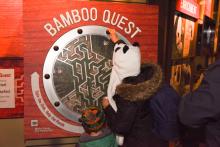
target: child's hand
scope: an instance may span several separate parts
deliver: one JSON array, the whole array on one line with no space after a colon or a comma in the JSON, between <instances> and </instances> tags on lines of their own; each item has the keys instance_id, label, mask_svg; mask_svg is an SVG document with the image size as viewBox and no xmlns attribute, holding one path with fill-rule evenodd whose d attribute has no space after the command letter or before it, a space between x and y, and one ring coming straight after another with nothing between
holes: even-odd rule
<instances>
[{"instance_id":1,"label":"child's hand","mask_svg":"<svg viewBox=\"0 0 220 147\"><path fill-rule=\"evenodd\" d=\"M108 28L107 30L110 34L109 33L110 39L113 40L111 41L115 43L119 40L117 35L115 29L112 29Z\"/></svg>"},{"instance_id":2,"label":"child's hand","mask_svg":"<svg viewBox=\"0 0 220 147\"><path fill-rule=\"evenodd\" d=\"M110 105L109 101L107 97L104 97L102 100L102 105L104 109L108 107Z\"/></svg>"}]
</instances>

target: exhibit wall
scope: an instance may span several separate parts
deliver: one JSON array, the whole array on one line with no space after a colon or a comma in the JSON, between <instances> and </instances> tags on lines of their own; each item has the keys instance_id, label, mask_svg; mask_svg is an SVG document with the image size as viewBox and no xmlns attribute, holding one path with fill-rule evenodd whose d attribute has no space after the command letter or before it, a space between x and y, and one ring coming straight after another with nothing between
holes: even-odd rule
<instances>
[{"instance_id":1,"label":"exhibit wall","mask_svg":"<svg viewBox=\"0 0 220 147\"><path fill-rule=\"evenodd\" d=\"M158 49L158 15L159 11L158 6L132 3L110 2L84 1L53 1L55 0L41 1L29 0L24 2L23 9L24 7L24 45L25 43L24 53L25 63L24 61L25 101L24 113L25 136L26 140L32 139L66 137L78 136L84 131L78 121L82 110L87 107L93 105L100 106L101 98L106 95L109 78L111 71L111 62L114 44L110 40L107 32L107 28L111 28L115 29L120 39L131 45L135 42L139 43L141 49L142 61L157 62Z\"/></svg>"},{"instance_id":2,"label":"exhibit wall","mask_svg":"<svg viewBox=\"0 0 220 147\"><path fill-rule=\"evenodd\" d=\"M10 0L6 2L2 0L0 2L0 19L1 23L0 32L0 46L1 44L0 51L0 108L1 112L0 114L0 118L23 118L24 97L23 92L24 94L23 69L23 4L22 0L18 0L14 1Z\"/></svg>"},{"instance_id":3,"label":"exhibit wall","mask_svg":"<svg viewBox=\"0 0 220 147\"><path fill-rule=\"evenodd\" d=\"M10 57L4 57L6 58L1 57L3 58L0 58L0 109L1 113L0 115L0 119L9 118L23 118L24 114L24 73L23 62L23 58L14 57L8 58Z\"/></svg>"},{"instance_id":4,"label":"exhibit wall","mask_svg":"<svg viewBox=\"0 0 220 147\"><path fill-rule=\"evenodd\" d=\"M23 93L21 88L16 89L16 87L22 87L23 63L23 35L22 37L23 31L22 17L23 13L22 11L23 9L23 0L7 0L7 2L4 0L0 0L0 20L1 24L0 31L0 59L1 63L0 68L0 72L2 71L1 69L5 69L8 71L14 71L14 82L18 81L15 87L14 97L18 91L17 99L15 96L14 99L15 105L11 105L12 108L0 108L1 113L0 114L0 131L1 129L0 138L0 146L5 147L10 147L14 146L19 147L24 147L23 118ZM8 84L7 80L1 80L3 81L1 89L6 88Z\"/></svg>"},{"instance_id":5,"label":"exhibit wall","mask_svg":"<svg viewBox=\"0 0 220 147\"><path fill-rule=\"evenodd\" d=\"M184 1L178 0L176 2L176 8L174 14L174 22L172 30L173 30L172 39L172 48L170 54L171 54L170 77L170 83L173 88L182 96L188 93L192 90L192 84L194 72L194 65L192 62L196 55L196 51L197 31L197 21L199 17L200 8L198 3L196 1L188 0ZM186 7L185 3L189 4L190 7ZM190 11L189 8L196 8L192 10L194 11Z\"/></svg>"}]
</instances>

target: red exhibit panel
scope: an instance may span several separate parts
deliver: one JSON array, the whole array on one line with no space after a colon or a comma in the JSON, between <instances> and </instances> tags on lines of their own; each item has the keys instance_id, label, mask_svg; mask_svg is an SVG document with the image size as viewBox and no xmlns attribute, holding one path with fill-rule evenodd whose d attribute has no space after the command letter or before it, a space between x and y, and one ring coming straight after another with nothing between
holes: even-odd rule
<instances>
[{"instance_id":1,"label":"red exhibit panel","mask_svg":"<svg viewBox=\"0 0 220 147\"><path fill-rule=\"evenodd\" d=\"M22 37L23 31L23 1L21 0L10 0L4 1L6 0L0 0L0 20L1 24L0 31L0 42L1 46L0 51L0 57L23 57L23 35Z\"/></svg>"},{"instance_id":2,"label":"red exhibit panel","mask_svg":"<svg viewBox=\"0 0 220 147\"><path fill-rule=\"evenodd\" d=\"M24 51L25 99L25 112L24 116L25 132L25 139L49 138L75 136L79 135L84 131L78 121L82 110L88 106L94 105L99 106L102 97L106 95L109 78L111 71L111 63L113 48L114 44L109 39L106 29L111 28L115 29L120 39L130 45L137 41L140 45L142 56L142 61L146 61L157 62L158 34L158 6L142 4L110 2L81 1L53 0L43 1L29 0L24 2L24 39L25 47Z\"/></svg>"},{"instance_id":3,"label":"red exhibit panel","mask_svg":"<svg viewBox=\"0 0 220 147\"><path fill-rule=\"evenodd\" d=\"M0 114L0 118L23 118L24 114L24 79L23 58L0 58L0 109L1 113Z\"/></svg>"}]
</instances>

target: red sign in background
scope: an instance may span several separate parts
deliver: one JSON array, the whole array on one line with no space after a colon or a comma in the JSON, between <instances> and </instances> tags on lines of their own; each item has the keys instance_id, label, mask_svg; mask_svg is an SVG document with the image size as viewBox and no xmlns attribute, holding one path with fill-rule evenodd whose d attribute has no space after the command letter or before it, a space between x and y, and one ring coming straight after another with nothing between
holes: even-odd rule
<instances>
[{"instance_id":1,"label":"red sign in background","mask_svg":"<svg viewBox=\"0 0 220 147\"><path fill-rule=\"evenodd\" d=\"M50 48L59 37L73 29L80 27L80 26L95 25L116 29L116 31L123 35L126 39L132 43L135 42L139 42L141 49L142 57L142 61L150 61L157 62L158 36L158 13L159 11L157 6L142 4L111 2L78 1L71 1L65 0L61 1L57 0L49 0L45 1L41 0L38 1L34 0L24 1L24 41L25 45L24 56L25 60L24 64L25 78L25 109L24 121L25 127L25 139L48 138L60 137L77 136L80 134L61 129L52 123L43 115L34 101L31 85L31 76L34 72L39 74L39 81L40 91L45 103L50 110L50 112L54 114L62 120L70 124L78 126L78 124L67 119L57 112L53 107L49 101L44 90L42 78L44 61ZM76 23L66 24L61 23L61 17L74 10L78 10L80 12L85 8L89 10L93 8L98 11L97 19L82 20ZM123 17L123 23L113 25L112 23L107 23L103 21L103 11L108 10L111 14L111 18L114 14ZM57 29L50 34L45 28L46 23ZM129 30L125 31L129 24L134 28L128 34ZM142 31L134 35L137 27ZM85 13L81 14L79 13L79 16L85 15Z\"/></svg>"},{"instance_id":2,"label":"red sign in background","mask_svg":"<svg viewBox=\"0 0 220 147\"><path fill-rule=\"evenodd\" d=\"M199 6L195 0L178 0L176 4L176 10L188 15L197 19L198 17L199 19Z\"/></svg>"}]
</instances>

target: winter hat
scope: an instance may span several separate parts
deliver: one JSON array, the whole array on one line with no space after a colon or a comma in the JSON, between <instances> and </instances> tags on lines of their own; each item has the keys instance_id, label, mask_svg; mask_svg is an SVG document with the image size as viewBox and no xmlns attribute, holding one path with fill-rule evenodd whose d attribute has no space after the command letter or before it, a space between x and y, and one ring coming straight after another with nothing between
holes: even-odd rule
<instances>
[{"instance_id":1,"label":"winter hat","mask_svg":"<svg viewBox=\"0 0 220 147\"><path fill-rule=\"evenodd\" d=\"M103 111L101 111L98 107L94 106L90 106L92 107L89 107L82 111L82 114L80 119L79 120L82 124L83 127L87 133L96 132L102 129L103 125L104 125L106 120L105 121L105 116Z\"/></svg>"},{"instance_id":2,"label":"winter hat","mask_svg":"<svg viewBox=\"0 0 220 147\"><path fill-rule=\"evenodd\" d=\"M116 44L114 48L113 59L113 68L117 73L118 75L120 80L122 80L127 77L132 76L136 76L140 73L141 59L140 51L139 47L130 45L129 46L123 43L118 43L120 44Z\"/></svg>"},{"instance_id":3,"label":"winter hat","mask_svg":"<svg viewBox=\"0 0 220 147\"><path fill-rule=\"evenodd\" d=\"M128 45L122 42L118 42L120 43L116 43L114 49L112 61L113 65L109 83L108 88L108 98L111 105L116 112L117 110L117 108L115 103L112 97L115 93L116 87L120 84L121 84L123 79L127 77L133 76L137 76L140 72L141 62L141 56L140 49L138 46Z\"/></svg>"}]
</instances>

